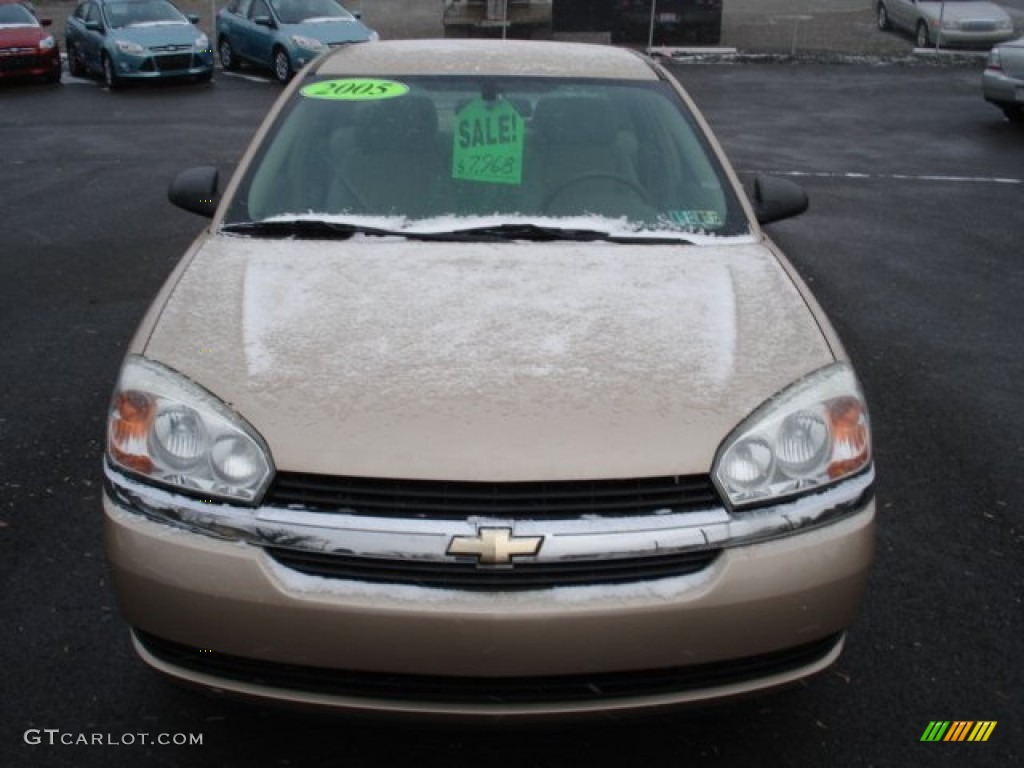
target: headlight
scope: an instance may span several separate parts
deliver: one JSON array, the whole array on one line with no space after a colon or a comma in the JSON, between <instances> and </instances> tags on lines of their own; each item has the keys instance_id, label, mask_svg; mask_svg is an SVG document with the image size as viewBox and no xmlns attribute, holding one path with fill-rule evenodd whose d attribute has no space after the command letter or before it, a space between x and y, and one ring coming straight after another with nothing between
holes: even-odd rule
<instances>
[{"instance_id":1,"label":"headlight","mask_svg":"<svg viewBox=\"0 0 1024 768\"><path fill-rule=\"evenodd\" d=\"M258 434L233 411L207 391L174 371L142 357L130 356L125 362L111 403L107 432L107 455L111 462L126 472L197 495L251 503L257 502L270 480L273 472L269 451Z\"/></svg>"},{"instance_id":2,"label":"headlight","mask_svg":"<svg viewBox=\"0 0 1024 768\"><path fill-rule=\"evenodd\" d=\"M826 486L867 468L871 458L871 440L867 407L855 376L848 365L837 362L799 381L760 407L723 442L715 462L713 476L718 487L734 507L770 501Z\"/></svg>"},{"instance_id":3,"label":"headlight","mask_svg":"<svg viewBox=\"0 0 1024 768\"><path fill-rule=\"evenodd\" d=\"M319 40L299 35L293 35L291 38L292 42L299 47L313 51L321 50L325 45Z\"/></svg>"},{"instance_id":4,"label":"headlight","mask_svg":"<svg viewBox=\"0 0 1024 768\"><path fill-rule=\"evenodd\" d=\"M116 47L121 51L125 53L138 56L145 55L146 49L141 45L132 41L122 40L117 40L115 43Z\"/></svg>"},{"instance_id":5,"label":"headlight","mask_svg":"<svg viewBox=\"0 0 1024 768\"><path fill-rule=\"evenodd\" d=\"M1003 30L1010 29L1014 28L1013 27L1012 19L1006 18L998 20L997 27Z\"/></svg>"},{"instance_id":6,"label":"headlight","mask_svg":"<svg viewBox=\"0 0 1024 768\"><path fill-rule=\"evenodd\" d=\"M368 41L378 41L380 38L379 33L376 31L371 31L368 37Z\"/></svg>"},{"instance_id":7,"label":"headlight","mask_svg":"<svg viewBox=\"0 0 1024 768\"><path fill-rule=\"evenodd\" d=\"M51 50L56 44L55 38L52 36L48 36L39 41L39 48L42 50Z\"/></svg>"},{"instance_id":8,"label":"headlight","mask_svg":"<svg viewBox=\"0 0 1024 768\"><path fill-rule=\"evenodd\" d=\"M194 42L194 48L201 51L207 51L210 47L208 38L205 34L201 34Z\"/></svg>"}]
</instances>

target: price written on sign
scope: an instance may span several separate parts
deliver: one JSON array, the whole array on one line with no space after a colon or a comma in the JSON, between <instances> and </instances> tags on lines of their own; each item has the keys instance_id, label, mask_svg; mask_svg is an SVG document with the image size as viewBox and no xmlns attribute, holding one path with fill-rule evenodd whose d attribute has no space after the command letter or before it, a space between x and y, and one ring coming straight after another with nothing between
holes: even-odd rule
<instances>
[{"instance_id":1,"label":"price written on sign","mask_svg":"<svg viewBox=\"0 0 1024 768\"><path fill-rule=\"evenodd\" d=\"M520 184L522 180L525 128L523 119L509 102L501 101L489 103L477 98L457 112L454 135L452 177L456 179L489 183Z\"/></svg>"}]
</instances>

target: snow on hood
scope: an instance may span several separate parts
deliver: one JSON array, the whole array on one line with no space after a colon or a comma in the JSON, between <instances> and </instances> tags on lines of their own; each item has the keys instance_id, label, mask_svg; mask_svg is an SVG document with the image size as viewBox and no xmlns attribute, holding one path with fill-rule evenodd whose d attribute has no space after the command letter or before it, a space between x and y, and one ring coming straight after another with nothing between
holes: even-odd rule
<instances>
[{"instance_id":1,"label":"snow on hood","mask_svg":"<svg viewBox=\"0 0 1024 768\"><path fill-rule=\"evenodd\" d=\"M280 469L368 476L508 480L642 476L707 472L720 440L752 409L794 380L834 359L817 325L791 282L765 247L751 243L714 246L628 245L605 243L432 243L364 237L338 242L249 239L222 235L209 238L185 271L161 314L144 354L188 375L235 407L263 434Z\"/></svg>"}]
</instances>

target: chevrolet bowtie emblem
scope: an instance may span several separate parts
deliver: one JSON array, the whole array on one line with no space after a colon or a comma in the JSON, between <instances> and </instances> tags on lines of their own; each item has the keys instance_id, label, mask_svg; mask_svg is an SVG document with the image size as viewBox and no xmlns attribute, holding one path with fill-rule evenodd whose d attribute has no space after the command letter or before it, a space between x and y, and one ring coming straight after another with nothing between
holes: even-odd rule
<instances>
[{"instance_id":1,"label":"chevrolet bowtie emblem","mask_svg":"<svg viewBox=\"0 0 1024 768\"><path fill-rule=\"evenodd\" d=\"M450 555L472 555L477 557L480 564L495 565L511 564L513 556L524 555L535 555L539 551L544 537L536 536L513 537L511 528L480 528L475 536L456 536L451 539L447 552Z\"/></svg>"}]
</instances>

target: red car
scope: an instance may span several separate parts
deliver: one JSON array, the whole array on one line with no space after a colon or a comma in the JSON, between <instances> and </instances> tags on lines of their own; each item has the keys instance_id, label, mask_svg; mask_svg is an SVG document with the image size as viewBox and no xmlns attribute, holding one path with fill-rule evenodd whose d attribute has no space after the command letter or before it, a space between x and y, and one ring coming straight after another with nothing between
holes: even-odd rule
<instances>
[{"instance_id":1,"label":"red car","mask_svg":"<svg viewBox=\"0 0 1024 768\"><path fill-rule=\"evenodd\" d=\"M15 77L40 77L55 83L60 81L62 68L59 47L55 36L44 28L51 25L50 19L38 19L29 5L13 0L0 0L0 80Z\"/></svg>"}]
</instances>

